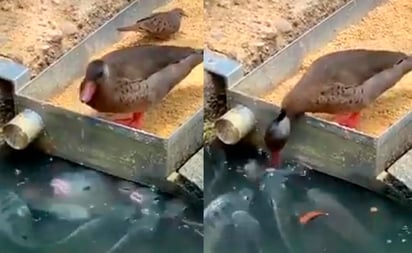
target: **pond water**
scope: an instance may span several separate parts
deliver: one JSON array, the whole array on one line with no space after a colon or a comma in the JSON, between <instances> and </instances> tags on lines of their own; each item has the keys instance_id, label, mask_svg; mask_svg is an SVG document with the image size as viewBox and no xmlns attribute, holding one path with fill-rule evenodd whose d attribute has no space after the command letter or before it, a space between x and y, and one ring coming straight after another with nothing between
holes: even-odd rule
<instances>
[{"instance_id":1,"label":"pond water","mask_svg":"<svg viewBox=\"0 0 412 253\"><path fill-rule=\"evenodd\" d=\"M0 151L0 252L5 253L43 253L104 252L109 253L146 252L180 252L201 253L203 248L202 207L195 208L178 199L158 193L154 190L108 176L62 160L31 151L14 152L3 146Z\"/></svg>"},{"instance_id":2,"label":"pond water","mask_svg":"<svg viewBox=\"0 0 412 253\"><path fill-rule=\"evenodd\" d=\"M226 146L217 141L205 148L205 233L205 252L210 253L240 252L251 253L272 253L276 252L309 253L329 252L334 253L346 252L402 253L410 252L412 245L412 216L409 211L393 202L364 189L314 171L292 162L284 164L282 170L269 170L265 172L267 161L267 155L262 151L244 144L233 146Z\"/></svg>"}]
</instances>

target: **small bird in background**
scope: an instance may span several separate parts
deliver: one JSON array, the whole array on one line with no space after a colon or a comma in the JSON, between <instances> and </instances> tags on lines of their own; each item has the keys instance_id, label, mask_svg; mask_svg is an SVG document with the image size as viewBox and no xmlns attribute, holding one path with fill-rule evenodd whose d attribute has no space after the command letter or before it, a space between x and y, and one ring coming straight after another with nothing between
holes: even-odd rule
<instances>
[{"instance_id":1,"label":"small bird in background","mask_svg":"<svg viewBox=\"0 0 412 253\"><path fill-rule=\"evenodd\" d=\"M121 32L130 31L134 31L143 33L153 38L160 39L164 40L170 38L174 34L178 32L180 28L182 16L187 16L183 9L179 8L176 8L166 12L161 12L155 13L148 17L138 20L135 24L128 26L117 28L117 30Z\"/></svg>"},{"instance_id":2,"label":"small bird in background","mask_svg":"<svg viewBox=\"0 0 412 253\"><path fill-rule=\"evenodd\" d=\"M112 114L112 119L114 122L138 129L142 127L144 112L151 106L159 102L197 66L203 61L203 49L197 49L188 47L150 45L142 45L113 51L100 58L89 63L87 67L85 76L80 86L79 94L81 102L88 105L97 111L107 115ZM124 118L118 116L130 115Z\"/></svg>"}]
</instances>

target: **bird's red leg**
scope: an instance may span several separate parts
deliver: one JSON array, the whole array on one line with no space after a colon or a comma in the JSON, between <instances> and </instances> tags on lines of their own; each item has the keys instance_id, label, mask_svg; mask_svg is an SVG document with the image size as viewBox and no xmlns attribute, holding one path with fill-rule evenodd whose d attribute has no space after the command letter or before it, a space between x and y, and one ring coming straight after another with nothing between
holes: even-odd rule
<instances>
[{"instance_id":1,"label":"bird's red leg","mask_svg":"<svg viewBox=\"0 0 412 253\"><path fill-rule=\"evenodd\" d=\"M359 125L360 119L360 112L356 112L352 113L344 115L337 115L336 118L336 122L341 125L350 128L355 128Z\"/></svg>"},{"instance_id":2,"label":"bird's red leg","mask_svg":"<svg viewBox=\"0 0 412 253\"><path fill-rule=\"evenodd\" d=\"M136 112L135 114L134 112L131 118L117 119L116 118L115 122L132 128L140 129L142 127L143 123L143 119L144 113L140 112Z\"/></svg>"},{"instance_id":3,"label":"bird's red leg","mask_svg":"<svg viewBox=\"0 0 412 253\"><path fill-rule=\"evenodd\" d=\"M137 129L141 129L143 125L143 123L144 113L142 112L136 112L134 113L133 114L133 119L131 123L131 126Z\"/></svg>"},{"instance_id":4,"label":"bird's red leg","mask_svg":"<svg viewBox=\"0 0 412 253\"><path fill-rule=\"evenodd\" d=\"M113 120L113 121L119 124L127 126L131 126L132 121L133 123L133 119L132 117L130 118L117 119Z\"/></svg>"}]
</instances>

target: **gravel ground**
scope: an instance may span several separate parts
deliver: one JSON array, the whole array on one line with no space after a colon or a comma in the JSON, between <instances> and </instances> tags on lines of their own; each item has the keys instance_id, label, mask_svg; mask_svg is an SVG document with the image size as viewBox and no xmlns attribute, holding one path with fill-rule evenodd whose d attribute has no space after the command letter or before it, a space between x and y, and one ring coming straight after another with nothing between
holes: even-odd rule
<instances>
[{"instance_id":1,"label":"gravel ground","mask_svg":"<svg viewBox=\"0 0 412 253\"><path fill-rule=\"evenodd\" d=\"M32 75L35 76L90 33L131 2L131 0L109 0L105 1L93 0L84 1L80 0L0 0L0 52L5 55L23 64L32 70Z\"/></svg>"}]
</instances>

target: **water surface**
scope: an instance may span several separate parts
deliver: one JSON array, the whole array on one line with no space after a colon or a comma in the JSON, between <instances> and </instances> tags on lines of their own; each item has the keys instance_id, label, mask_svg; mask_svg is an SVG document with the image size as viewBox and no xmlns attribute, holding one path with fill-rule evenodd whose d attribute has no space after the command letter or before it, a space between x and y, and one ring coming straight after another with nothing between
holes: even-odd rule
<instances>
[{"instance_id":1,"label":"water surface","mask_svg":"<svg viewBox=\"0 0 412 253\"><path fill-rule=\"evenodd\" d=\"M290 162L283 165L284 170L295 171L297 175L289 176L286 184L274 179L267 179L266 183L272 183L274 190L273 197L277 212L268 203L257 182L251 179L245 173L245 167L248 171L257 169L264 170L267 166L267 157L264 152L243 144L235 146L226 146L217 141L205 148L205 206L221 195L230 192L237 192L242 188L252 189L256 195L251 205L249 212L260 224L262 232L262 242L260 252L266 253L281 252L297 252L301 253L324 252L338 253L349 252L405 253L410 252L412 245L412 215L409 211L393 202L365 189L308 169L307 167ZM299 217L311 210L329 210L329 216L320 216L304 225L299 223ZM220 240L224 241L237 241L227 232Z\"/></svg>"},{"instance_id":2,"label":"water surface","mask_svg":"<svg viewBox=\"0 0 412 253\"><path fill-rule=\"evenodd\" d=\"M202 219L202 208L195 208L180 200L155 192L157 191L108 176L72 163L31 151L15 152L3 147L0 151L0 242L2 253L95 252L119 253L158 252L184 252L201 253L203 244L201 223Z\"/></svg>"}]
</instances>

